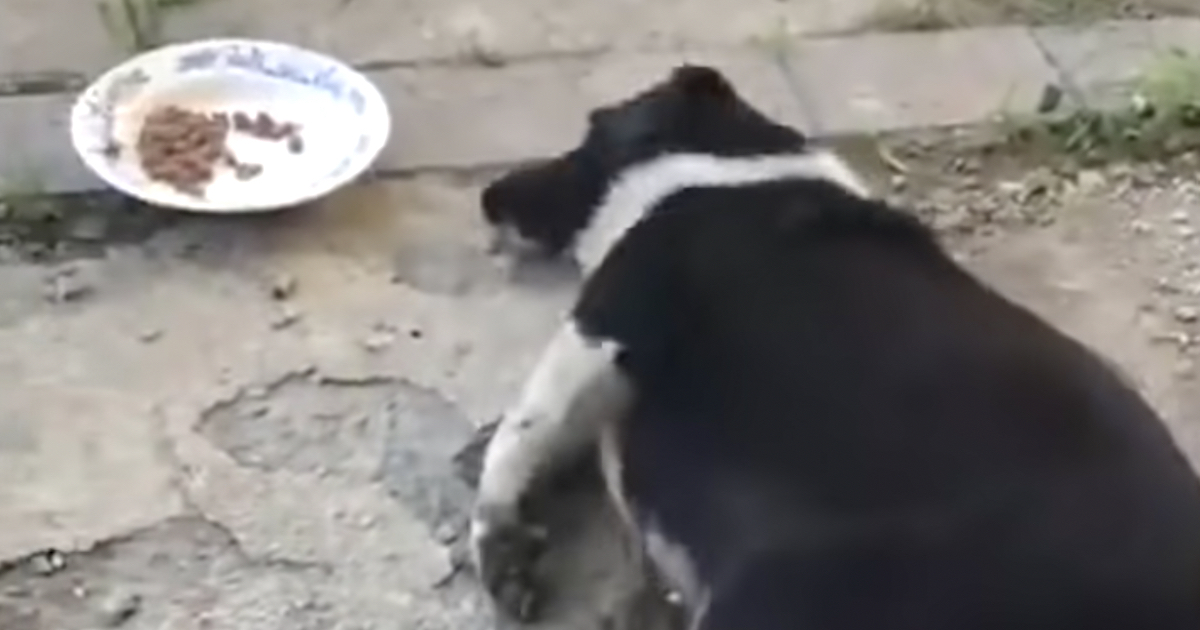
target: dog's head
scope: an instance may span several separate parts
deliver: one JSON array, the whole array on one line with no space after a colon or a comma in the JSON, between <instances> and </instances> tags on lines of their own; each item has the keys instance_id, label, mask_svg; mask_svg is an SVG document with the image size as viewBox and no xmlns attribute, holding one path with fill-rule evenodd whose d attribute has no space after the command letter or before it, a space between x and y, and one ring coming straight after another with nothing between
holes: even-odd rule
<instances>
[{"instance_id":1,"label":"dog's head","mask_svg":"<svg viewBox=\"0 0 1200 630\"><path fill-rule=\"evenodd\" d=\"M515 171L487 186L481 198L485 219L496 231L499 245L510 246L518 243L523 250L532 247L549 254L560 254L572 244L576 235L587 226L611 184L627 168L663 154L686 153L725 156L751 156L797 151L806 143L803 135L766 117L743 100L719 71L707 67L684 65L673 71L667 79L623 102L594 110L589 117L586 135L577 147L554 159Z\"/></svg>"}]
</instances>

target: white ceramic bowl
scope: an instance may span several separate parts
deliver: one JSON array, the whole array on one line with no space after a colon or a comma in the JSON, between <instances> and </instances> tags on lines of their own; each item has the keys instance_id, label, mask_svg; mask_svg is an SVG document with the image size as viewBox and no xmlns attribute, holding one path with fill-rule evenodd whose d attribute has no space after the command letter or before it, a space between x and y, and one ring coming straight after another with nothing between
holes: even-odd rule
<instances>
[{"instance_id":1,"label":"white ceramic bowl","mask_svg":"<svg viewBox=\"0 0 1200 630\"><path fill-rule=\"evenodd\" d=\"M353 180L370 166L386 144L391 128L387 105L379 90L362 74L331 58L287 44L235 39L218 39L166 46L137 56L104 74L81 94L71 112L71 136L74 147L86 165L112 187L154 205L196 211L222 213L263 211L297 205L318 198ZM261 175L242 182L228 169L219 169L202 198L186 194L148 177L141 168L134 147L144 119L153 108L172 104L192 110L257 113L262 110L278 121L298 123L304 144L302 153L290 153L286 142L270 142L231 132L227 144L239 161L262 165Z\"/></svg>"}]
</instances>

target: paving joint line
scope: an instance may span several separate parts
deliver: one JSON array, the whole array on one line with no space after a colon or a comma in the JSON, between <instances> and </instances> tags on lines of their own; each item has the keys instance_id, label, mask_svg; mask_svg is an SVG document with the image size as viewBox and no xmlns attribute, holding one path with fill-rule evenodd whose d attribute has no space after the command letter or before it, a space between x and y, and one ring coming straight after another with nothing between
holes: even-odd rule
<instances>
[{"instance_id":1,"label":"paving joint line","mask_svg":"<svg viewBox=\"0 0 1200 630\"><path fill-rule=\"evenodd\" d=\"M1040 29L1035 27L1026 27L1025 31L1043 59L1054 73L1060 86L1064 92L1073 103L1076 109L1083 109L1087 107L1084 90L1075 80L1071 73L1057 58L1045 43L1039 33Z\"/></svg>"},{"instance_id":2,"label":"paving joint line","mask_svg":"<svg viewBox=\"0 0 1200 630\"><path fill-rule=\"evenodd\" d=\"M781 50L773 50L768 53L773 65L782 75L784 83L793 101L803 117L814 129L807 130L813 137L820 137L826 134L815 106L806 96L806 91L795 69L790 62L786 46Z\"/></svg>"}]
</instances>

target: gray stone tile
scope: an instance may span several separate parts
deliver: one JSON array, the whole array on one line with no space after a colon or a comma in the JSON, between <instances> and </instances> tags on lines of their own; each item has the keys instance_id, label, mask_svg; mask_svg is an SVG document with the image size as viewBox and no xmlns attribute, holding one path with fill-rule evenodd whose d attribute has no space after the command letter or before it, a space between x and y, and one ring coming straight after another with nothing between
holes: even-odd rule
<instances>
[{"instance_id":1,"label":"gray stone tile","mask_svg":"<svg viewBox=\"0 0 1200 630\"><path fill-rule=\"evenodd\" d=\"M608 50L641 50L716 45L738 45L779 36L834 31L853 27L881 6L910 0L814 0L783 2L776 0L611 0L603 3L592 0L353 0L209 0L171 11L167 28L172 39L236 35L272 38L312 46L339 56L351 62L407 62L458 57L479 45L503 57L543 56L554 53Z\"/></svg>"},{"instance_id":2,"label":"gray stone tile","mask_svg":"<svg viewBox=\"0 0 1200 630\"><path fill-rule=\"evenodd\" d=\"M72 149L69 136L69 112L74 96L67 94L45 95L0 98L0 146L5 147L0 153L0 194L59 192L70 192L102 188L102 184L83 164Z\"/></svg>"},{"instance_id":3,"label":"gray stone tile","mask_svg":"<svg viewBox=\"0 0 1200 630\"><path fill-rule=\"evenodd\" d=\"M0 24L4 34L0 38L0 73L64 70L92 73L99 72L119 60L124 53L119 40L107 31L95 2L80 0L4 0L0 5Z\"/></svg>"},{"instance_id":4,"label":"gray stone tile","mask_svg":"<svg viewBox=\"0 0 1200 630\"><path fill-rule=\"evenodd\" d=\"M1086 104L1093 107L1110 107L1123 105L1146 76L1153 71L1166 55L1176 50L1191 54L1200 53L1200 20L1179 18L1148 21L1117 21L1091 25L1087 27L1046 27L1033 29L1034 36L1066 79L1066 85Z\"/></svg>"},{"instance_id":5,"label":"gray stone tile","mask_svg":"<svg viewBox=\"0 0 1200 630\"><path fill-rule=\"evenodd\" d=\"M1033 111L1046 84L1056 77L1025 28L986 28L930 33L879 34L842 38L802 40L794 45L786 56L802 99L812 111L822 133L870 132L979 122L1006 112Z\"/></svg>"},{"instance_id":6,"label":"gray stone tile","mask_svg":"<svg viewBox=\"0 0 1200 630\"><path fill-rule=\"evenodd\" d=\"M528 62L496 68L454 67L391 70L374 74L393 107L393 139L381 162L382 168L403 169L507 163L552 155L569 147L583 132L586 114L593 107L628 97L666 76L667 71L684 61L710 64L725 71L751 102L789 124L805 128L811 126L795 103L782 72L768 55L747 49L688 53L614 54L597 57Z\"/></svg>"}]
</instances>

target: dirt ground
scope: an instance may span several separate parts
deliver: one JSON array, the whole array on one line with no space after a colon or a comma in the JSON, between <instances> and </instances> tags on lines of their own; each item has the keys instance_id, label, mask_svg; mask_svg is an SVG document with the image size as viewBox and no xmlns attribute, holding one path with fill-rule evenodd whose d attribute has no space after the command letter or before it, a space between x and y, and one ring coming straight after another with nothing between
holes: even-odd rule
<instances>
[{"instance_id":1,"label":"dirt ground","mask_svg":"<svg viewBox=\"0 0 1200 630\"><path fill-rule=\"evenodd\" d=\"M121 539L73 552L41 551L0 567L0 627L4 630L401 630L493 627L477 588L461 565L463 512L470 499L470 485L447 462L519 381L575 284L570 274L531 272L522 279L503 275L483 256L473 199L487 176L428 176L380 185L386 192L361 192L363 207L396 207L390 222L343 207L339 213L227 223L185 219L137 224L122 243L70 237L73 246L9 244L0 272L0 330L9 344L46 335L64 344L53 358L94 389L104 382L158 393L160 404L189 395L186 365L220 355L225 369L246 357L231 350L264 335L306 334L306 343L327 347L330 334L361 335L368 368L321 363L295 372L298 354L280 350L291 372L176 415L165 409L161 440L177 467L166 483L184 498ZM882 153L870 141L845 142L843 148L890 195L934 223L958 258L988 281L1110 357L1148 394L1195 462L1200 462L1197 342L1200 336L1200 193L1196 155L1161 164L1112 164L1089 168L994 147L986 134L955 132L888 139ZM632 577L620 554L614 523L585 484L554 512L566 539L546 564L560 595L546 628L611 628ZM261 287L266 267L254 256L264 250L290 262L290 280ZM20 450L22 424L0 417L0 450ZM127 479L96 500L117 502L136 489ZM132 310L142 316L125 329L104 318ZM63 264L84 264L87 280L62 275ZM94 336L98 326L128 340L125 347ZM161 302L175 303L170 324L154 317ZM266 503L279 522L255 522L258 505ZM448 561L408 540L422 539L448 554ZM41 289L48 279L63 281L48 298ZM166 363L139 358L157 351L172 358ZM267 328L235 332L245 320ZM413 529L392 508L416 516ZM82 425L58 425L61 431L87 431ZM453 363L453 371L419 371ZM415 301L410 289L434 296ZM35 358L22 367L40 374ZM290 492L292 503L270 506ZM438 383L436 392L413 383Z\"/></svg>"},{"instance_id":2,"label":"dirt ground","mask_svg":"<svg viewBox=\"0 0 1200 630\"><path fill-rule=\"evenodd\" d=\"M1200 16L1200 6L1189 0L915 0L914 2L880 5L878 9L862 20L854 31L915 31L1016 24L1037 26L1087 24L1105 20L1148 19L1172 16Z\"/></svg>"}]
</instances>

